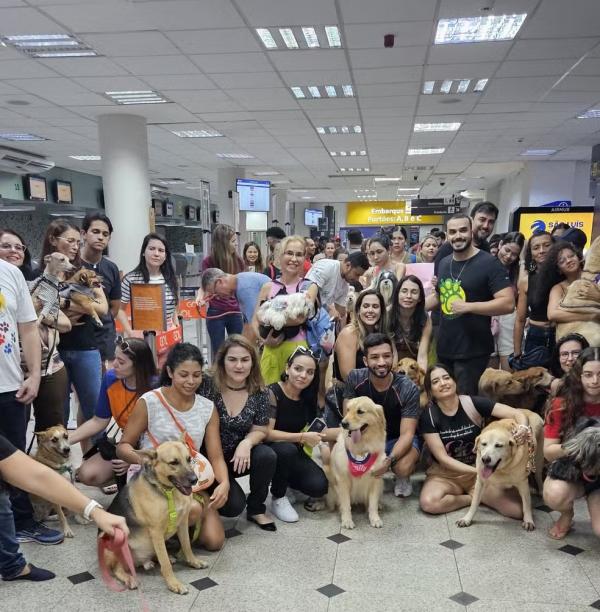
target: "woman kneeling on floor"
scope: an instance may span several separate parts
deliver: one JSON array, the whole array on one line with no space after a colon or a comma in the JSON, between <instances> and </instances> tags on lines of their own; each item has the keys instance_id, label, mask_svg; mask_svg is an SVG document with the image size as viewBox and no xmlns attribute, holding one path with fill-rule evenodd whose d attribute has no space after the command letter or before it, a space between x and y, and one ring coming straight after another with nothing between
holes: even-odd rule
<instances>
[{"instance_id":1,"label":"woman kneeling on floor","mask_svg":"<svg viewBox=\"0 0 600 612\"><path fill-rule=\"evenodd\" d=\"M272 496L271 511L276 517L285 522L296 522L299 518L286 494L288 486L312 498L322 498L328 491L328 482L324 472L312 459L313 448L321 443L325 438L325 433L309 432L306 427L315 419L317 411L318 373L318 361L310 349L300 346L289 356L281 382L269 385L271 416L267 439L277 456L277 466L272 480L271 491Z\"/></svg>"},{"instance_id":2,"label":"woman kneeling on floor","mask_svg":"<svg viewBox=\"0 0 600 612\"><path fill-rule=\"evenodd\" d=\"M152 351L143 340L133 338L125 339L117 338L113 368L104 374L99 397L94 416L69 434L69 443L73 445L105 431L113 417L115 422L83 457L84 460L78 471L78 479L81 483L99 487L114 477L117 483L104 488L106 493L115 493L117 488L123 488L126 483L126 476L129 464L116 457L116 439L118 430L124 428L138 399L157 384L157 374Z\"/></svg>"},{"instance_id":3,"label":"woman kneeling on floor","mask_svg":"<svg viewBox=\"0 0 600 612\"><path fill-rule=\"evenodd\" d=\"M265 501L268 494L268 488L275 471L277 457L274 450L269 446L262 444L266 436L269 422L269 395L264 387L260 371L259 358L255 348L243 336L232 334L222 343L216 355L212 377L205 376L198 393L214 402L220 421L221 442L231 485L228 501L220 510L221 516L236 517L247 507L247 519L267 531L276 531L275 523L265 513ZM250 492L247 499L236 478L250 475Z\"/></svg>"},{"instance_id":4,"label":"woman kneeling on floor","mask_svg":"<svg viewBox=\"0 0 600 612\"><path fill-rule=\"evenodd\" d=\"M442 364L429 367L423 384L431 401L420 416L419 429L433 457L433 464L427 471L427 476L420 497L420 506L425 513L436 514L450 512L470 505L472 493L476 482L476 454L474 450L475 441L482 429L484 419L489 417L514 419L519 424L528 425L527 416L522 412L509 406L482 397L458 395L455 381ZM508 517L522 519L522 504L516 489L503 489L487 485L481 502Z\"/></svg>"},{"instance_id":5,"label":"woman kneeling on floor","mask_svg":"<svg viewBox=\"0 0 600 612\"><path fill-rule=\"evenodd\" d=\"M207 455L215 474L216 486L207 490L210 495L210 500L205 496L202 504L195 500L190 513L190 525L195 525L201 516L202 520L199 542L208 550L219 550L224 544L224 530L218 511L227 501L230 486L228 472L223 456L219 430L219 417L212 402L195 393L202 382L203 359L199 348L187 342L173 346L162 370L159 389L145 393L138 401L129 419L117 448L117 456L130 464L142 464L142 459L135 450L140 440L139 448L153 448L166 441L181 440L183 431L190 437L195 450L200 449L204 443Z\"/></svg>"},{"instance_id":6,"label":"woman kneeling on floor","mask_svg":"<svg viewBox=\"0 0 600 612\"><path fill-rule=\"evenodd\" d=\"M571 436L578 420L583 417L600 417L600 348L591 347L582 351L579 357L566 376L559 396L552 401L545 423L544 455L546 460L553 461L566 455L561 443ZM563 539L572 529L574 512L573 507L575 499L586 496L593 532L600 537L600 479L587 480L576 483L549 478L544 482L544 501L552 509L561 512L560 516L548 532L553 539Z\"/></svg>"}]
</instances>

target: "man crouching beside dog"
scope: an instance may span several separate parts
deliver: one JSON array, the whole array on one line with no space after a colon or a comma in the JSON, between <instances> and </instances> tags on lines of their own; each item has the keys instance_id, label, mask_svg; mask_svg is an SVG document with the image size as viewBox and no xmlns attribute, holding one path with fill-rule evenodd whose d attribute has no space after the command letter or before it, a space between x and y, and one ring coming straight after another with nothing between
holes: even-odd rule
<instances>
[{"instance_id":1,"label":"man crouching beside dog","mask_svg":"<svg viewBox=\"0 0 600 612\"><path fill-rule=\"evenodd\" d=\"M458 395L456 382L443 365L434 365L427 370L424 383L430 401L420 418L419 428L433 457L433 465L428 469L419 504L424 512L434 514L451 512L471 505L477 480L487 481L499 470L512 459L516 448L527 449L527 440L530 440L532 449L542 434L542 421L533 413L513 408L482 397ZM522 519L524 514L521 500L515 488L505 488L490 481L486 483L481 500L484 504L511 518ZM509 429L504 428L493 445L500 444L493 457L480 451L479 465L476 467L476 442L482 432L483 420L489 417L500 419L510 419L512 423ZM533 528L530 505L523 527L527 529ZM535 431L531 431L530 420L536 416ZM473 518L470 512L462 526L467 526ZM523 461L519 450L519 470ZM523 455L527 459L528 451Z\"/></svg>"}]
</instances>

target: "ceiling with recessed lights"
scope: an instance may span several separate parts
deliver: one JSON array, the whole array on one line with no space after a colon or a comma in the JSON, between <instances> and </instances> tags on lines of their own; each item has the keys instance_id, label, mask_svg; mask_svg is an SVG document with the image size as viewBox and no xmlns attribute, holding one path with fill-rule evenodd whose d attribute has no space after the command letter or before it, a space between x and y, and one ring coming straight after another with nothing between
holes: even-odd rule
<instances>
[{"instance_id":1,"label":"ceiling with recessed lights","mask_svg":"<svg viewBox=\"0 0 600 612\"><path fill-rule=\"evenodd\" d=\"M600 11L597 0L253 0L0 0L0 143L44 155L60 166L100 175L97 116L107 113L135 113L147 117L151 177L169 177L171 191L189 195L200 179L215 180L217 168L243 167L248 177L265 177L291 192L290 196L328 202L355 199L385 198L418 191L429 196L492 185L530 159L589 160L592 145L600 142ZM384 35L394 34L394 48L384 48Z\"/></svg>"}]
</instances>

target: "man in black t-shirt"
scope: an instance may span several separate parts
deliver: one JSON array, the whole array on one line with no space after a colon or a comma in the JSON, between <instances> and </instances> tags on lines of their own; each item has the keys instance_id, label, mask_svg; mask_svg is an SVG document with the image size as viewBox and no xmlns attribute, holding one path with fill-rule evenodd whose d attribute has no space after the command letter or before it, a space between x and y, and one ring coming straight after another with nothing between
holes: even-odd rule
<instances>
[{"instance_id":1,"label":"man in black t-shirt","mask_svg":"<svg viewBox=\"0 0 600 612\"><path fill-rule=\"evenodd\" d=\"M474 246L471 219L466 215L459 214L452 217L447 224L448 241L454 253L440 261L436 297L441 312L439 333L437 339L437 353L440 361L447 366L457 382L460 393L473 395L477 393L479 379L487 365L494 347L491 329L491 316L507 314L514 310L514 295L506 269L495 258Z\"/></svg>"},{"instance_id":2,"label":"man in black t-shirt","mask_svg":"<svg viewBox=\"0 0 600 612\"><path fill-rule=\"evenodd\" d=\"M109 307L107 314L101 317L103 328L94 328L97 345L103 363L114 358L115 350L115 339L116 335L114 319L119 312L121 296L121 282L118 267L103 254L107 247L113 231L113 227L109 218L103 212L97 211L88 214L83 221L82 228L83 247L81 253L82 266L93 270L102 277L103 288Z\"/></svg>"},{"instance_id":3,"label":"man in black t-shirt","mask_svg":"<svg viewBox=\"0 0 600 612\"><path fill-rule=\"evenodd\" d=\"M404 375L393 373L394 355L392 342L386 334L375 333L367 336L364 342L364 362L367 368L350 370L344 390L343 410L346 414L348 400L358 397L368 397L383 407L386 421L386 461L381 470L372 473L376 476L382 475L391 468L396 477L396 482L394 492L396 496L407 497L413 492L409 477L413 472L419 456L419 442L415 434L419 412L419 393L415 384Z\"/></svg>"}]
</instances>

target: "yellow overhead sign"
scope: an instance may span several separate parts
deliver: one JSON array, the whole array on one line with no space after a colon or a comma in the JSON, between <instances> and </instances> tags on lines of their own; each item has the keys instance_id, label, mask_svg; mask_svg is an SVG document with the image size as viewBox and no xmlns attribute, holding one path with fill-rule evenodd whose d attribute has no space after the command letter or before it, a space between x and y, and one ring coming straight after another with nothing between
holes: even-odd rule
<instances>
[{"instance_id":1,"label":"yellow overhead sign","mask_svg":"<svg viewBox=\"0 0 600 612\"><path fill-rule=\"evenodd\" d=\"M361 226L374 225L378 226L385 225L439 225L443 223L443 217L440 215L412 215L407 213L405 201L375 201L371 202L348 202L347 206L346 225L354 225Z\"/></svg>"},{"instance_id":2,"label":"yellow overhead sign","mask_svg":"<svg viewBox=\"0 0 600 612\"><path fill-rule=\"evenodd\" d=\"M590 245L590 241L592 234L593 219L594 215L593 211L587 212L580 212L546 211L543 207L535 208L535 212L521 212L519 220L519 226L518 231L522 232L529 239L534 232L543 231L551 232L554 226L559 223L567 223L569 226L581 229L586 235L588 239L586 245L587 249Z\"/></svg>"}]
</instances>

